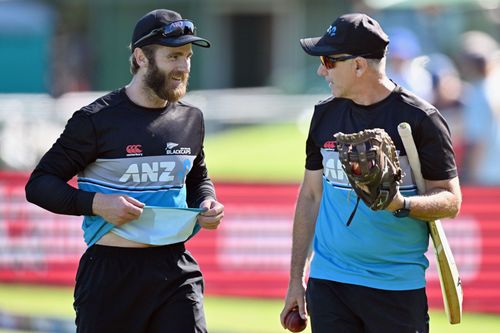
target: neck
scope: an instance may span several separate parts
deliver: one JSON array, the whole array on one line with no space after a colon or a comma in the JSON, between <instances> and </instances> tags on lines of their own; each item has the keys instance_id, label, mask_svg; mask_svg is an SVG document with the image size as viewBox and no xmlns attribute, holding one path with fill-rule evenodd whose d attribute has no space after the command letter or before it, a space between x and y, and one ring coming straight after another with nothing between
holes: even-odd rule
<instances>
[{"instance_id":1,"label":"neck","mask_svg":"<svg viewBox=\"0 0 500 333\"><path fill-rule=\"evenodd\" d=\"M358 93L351 97L352 101L359 105L364 105L366 106L374 104L381 101L389 96L396 86L393 82L389 80L387 76L381 75L371 80L363 80L364 84L359 84L357 89Z\"/></svg>"},{"instance_id":2,"label":"neck","mask_svg":"<svg viewBox=\"0 0 500 333\"><path fill-rule=\"evenodd\" d=\"M126 87L126 93L130 100L136 104L143 107L150 108L160 108L165 107L169 102L160 98L149 88L144 85L140 77L135 74L131 81Z\"/></svg>"}]
</instances>

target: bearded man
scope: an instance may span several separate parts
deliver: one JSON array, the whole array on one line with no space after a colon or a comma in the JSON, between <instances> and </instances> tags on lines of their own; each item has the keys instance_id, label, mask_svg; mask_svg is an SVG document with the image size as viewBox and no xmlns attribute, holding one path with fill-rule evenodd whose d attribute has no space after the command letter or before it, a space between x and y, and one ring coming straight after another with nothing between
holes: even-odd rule
<instances>
[{"instance_id":1,"label":"bearded man","mask_svg":"<svg viewBox=\"0 0 500 333\"><path fill-rule=\"evenodd\" d=\"M130 47L132 80L127 86L105 95L74 113L60 137L41 159L26 185L27 200L55 213L84 216L82 227L88 248L81 258L76 278L74 298L77 332L206 332L203 299L204 282L199 266L184 245L200 228L217 229L223 216L224 208L216 199L214 187L208 175L203 151L204 123L202 112L198 108L179 101L185 95L191 66L192 45L210 48L209 41L195 35L195 24L171 10L157 9L143 16L135 26ZM76 174L78 178L78 189L68 183Z\"/></svg>"}]
</instances>

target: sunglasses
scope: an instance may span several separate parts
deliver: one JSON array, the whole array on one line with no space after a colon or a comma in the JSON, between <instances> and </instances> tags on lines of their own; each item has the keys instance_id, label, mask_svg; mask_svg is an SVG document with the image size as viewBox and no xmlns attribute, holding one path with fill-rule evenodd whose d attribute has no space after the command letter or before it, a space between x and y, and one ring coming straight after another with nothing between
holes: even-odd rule
<instances>
[{"instance_id":1,"label":"sunglasses","mask_svg":"<svg viewBox=\"0 0 500 333\"><path fill-rule=\"evenodd\" d=\"M160 35L164 38L171 37L179 37L185 35L194 35L196 29L193 22L189 20L179 20L170 23L160 28L155 29L139 39L134 43L134 46L148 38L155 36Z\"/></svg>"},{"instance_id":2,"label":"sunglasses","mask_svg":"<svg viewBox=\"0 0 500 333\"><path fill-rule=\"evenodd\" d=\"M337 62L340 62L355 58L360 57L368 56L370 54L365 54L361 55L349 55L337 57L327 56L320 56L320 60L323 66L328 69L332 69L335 68Z\"/></svg>"}]
</instances>

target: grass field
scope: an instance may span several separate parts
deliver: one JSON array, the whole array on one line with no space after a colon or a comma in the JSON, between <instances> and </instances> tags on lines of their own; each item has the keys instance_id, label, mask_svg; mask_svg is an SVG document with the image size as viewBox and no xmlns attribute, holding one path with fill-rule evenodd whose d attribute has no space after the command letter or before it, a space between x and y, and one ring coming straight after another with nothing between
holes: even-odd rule
<instances>
[{"instance_id":1,"label":"grass field","mask_svg":"<svg viewBox=\"0 0 500 333\"><path fill-rule=\"evenodd\" d=\"M219 134L208 136L205 143L206 160L210 175L215 181L272 182L300 182L304 171L305 159L305 142L307 134L303 124L299 126L295 123L285 124L254 126L225 131Z\"/></svg>"},{"instance_id":2,"label":"grass field","mask_svg":"<svg viewBox=\"0 0 500 333\"><path fill-rule=\"evenodd\" d=\"M284 332L279 323L279 315L282 305L282 300L218 297L208 296L205 303L208 329L213 333L275 333ZM7 310L12 313L29 314L36 316L58 317L72 319L74 315L72 307L72 288L64 287L50 287L23 285L0 285L0 309ZM458 325L449 325L442 311L431 311L431 332L442 333L489 333L498 332L500 327L500 316L465 313L463 322ZM8 333L0 329L0 333ZM307 328L306 333L311 332Z\"/></svg>"}]
</instances>

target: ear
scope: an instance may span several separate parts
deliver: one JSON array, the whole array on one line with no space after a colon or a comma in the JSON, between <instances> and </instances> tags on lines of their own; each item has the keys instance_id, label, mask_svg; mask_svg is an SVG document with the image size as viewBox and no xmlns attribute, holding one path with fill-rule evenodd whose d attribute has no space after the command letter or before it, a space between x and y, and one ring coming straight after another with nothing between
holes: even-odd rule
<instances>
[{"instance_id":1,"label":"ear","mask_svg":"<svg viewBox=\"0 0 500 333\"><path fill-rule=\"evenodd\" d=\"M137 48L134 49L133 54L135 60L140 67L142 67L148 64L148 60L143 51L143 50L137 47Z\"/></svg>"},{"instance_id":2,"label":"ear","mask_svg":"<svg viewBox=\"0 0 500 333\"><path fill-rule=\"evenodd\" d=\"M361 77L367 70L368 68L368 63L366 59L361 57L358 57L354 59L353 63L355 67L355 72L357 77Z\"/></svg>"}]
</instances>

